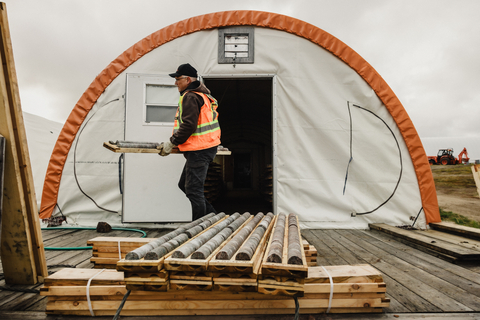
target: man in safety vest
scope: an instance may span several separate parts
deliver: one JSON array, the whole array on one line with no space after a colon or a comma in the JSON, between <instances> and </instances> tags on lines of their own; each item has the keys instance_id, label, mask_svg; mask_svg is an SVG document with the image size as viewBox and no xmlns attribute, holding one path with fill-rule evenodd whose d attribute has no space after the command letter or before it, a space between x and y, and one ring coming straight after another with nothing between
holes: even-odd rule
<instances>
[{"instance_id":1,"label":"man in safety vest","mask_svg":"<svg viewBox=\"0 0 480 320\"><path fill-rule=\"evenodd\" d=\"M216 212L212 205L207 201L204 195L204 185L209 164L215 157L220 140L221 132L218 121L217 102L210 94L210 90L198 80L197 70L188 63L179 66L176 72L168 75L175 78L175 83L180 93L179 103L175 117L173 133L169 141L162 143L161 156L166 156L170 154L174 146L178 146L179 150L183 152L186 162L178 184L179 188L184 192L191 203L192 209L192 220L196 220L209 213Z\"/></svg>"}]
</instances>

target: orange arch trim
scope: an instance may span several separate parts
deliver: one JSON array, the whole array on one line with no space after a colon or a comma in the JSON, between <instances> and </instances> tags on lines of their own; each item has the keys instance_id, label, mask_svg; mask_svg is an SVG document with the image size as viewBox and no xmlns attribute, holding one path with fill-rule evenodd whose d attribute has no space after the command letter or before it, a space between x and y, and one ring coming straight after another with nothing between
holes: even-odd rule
<instances>
[{"instance_id":1,"label":"orange arch trim","mask_svg":"<svg viewBox=\"0 0 480 320\"><path fill-rule=\"evenodd\" d=\"M413 163L418 181L427 223L440 221L439 211L436 193L432 175L423 146L414 126L399 100L380 75L364 59L348 46L330 34L315 26L295 18L273 13L257 11L227 11L208 14L190 18L170 25L152 34L141 40L128 49L107 66L94 80L78 101L67 120L59 136L53 151L47 171L43 190L40 214L40 218L46 218L50 217L57 202L58 193L61 177L68 153L76 135L85 118L99 97L111 82L122 72L133 63L149 52L162 45L179 37L198 31L236 25L248 25L275 29L291 33L309 40L329 51L347 64L359 74L370 86L385 105L396 122L405 141Z\"/></svg>"}]
</instances>

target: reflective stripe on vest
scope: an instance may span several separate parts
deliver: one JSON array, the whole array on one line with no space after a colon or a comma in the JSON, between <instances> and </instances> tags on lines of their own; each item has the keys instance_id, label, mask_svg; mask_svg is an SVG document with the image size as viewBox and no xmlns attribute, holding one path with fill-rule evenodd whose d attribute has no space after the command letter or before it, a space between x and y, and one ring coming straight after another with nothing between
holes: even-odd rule
<instances>
[{"instance_id":1,"label":"reflective stripe on vest","mask_svg":"<svg viewBox=\"0 0 480 320\"><path fill-rule=\"evenodd\" d=\"M216 99L209 95L203 93L195 92L195 93L203 97L204 103L200 110L198 123L195 131L184 144L179 145L179 149L182 151L196 150L200 150L215 146L220 144L220 126L218 120L218 113L216 110L218 106ZM182 122L182 117L183 109L182 104L184 95L182 95L179 100L179 104L176 113L173 133L176 133L179 129Z\"/></svg>"}]
</instances>

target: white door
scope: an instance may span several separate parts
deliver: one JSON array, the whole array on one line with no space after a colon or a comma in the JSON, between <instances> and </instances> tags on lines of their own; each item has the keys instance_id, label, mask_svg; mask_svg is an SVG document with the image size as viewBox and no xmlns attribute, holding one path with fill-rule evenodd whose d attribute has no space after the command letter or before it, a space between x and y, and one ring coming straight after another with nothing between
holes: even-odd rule
<instances>
[{"instance_id":1,"label":"white door","mask_svg":"<svg viewBox=\"0 0 480 320\"><path fill-rule=\"evenodd\" d=\"M190 202L178 187L178 183L185 161L182 154L172 154L166 157L162 157L157 154L142 154L126 153L124 158L123 193L123 222L182 222L191 221L191 209ZM125 140L130 141L153 142L160 142L167 141L172 133L175 114L179 98L179 94L173 78L166 75L156 75L128 74L126 88Z\"/></svg>"}]
</instances>

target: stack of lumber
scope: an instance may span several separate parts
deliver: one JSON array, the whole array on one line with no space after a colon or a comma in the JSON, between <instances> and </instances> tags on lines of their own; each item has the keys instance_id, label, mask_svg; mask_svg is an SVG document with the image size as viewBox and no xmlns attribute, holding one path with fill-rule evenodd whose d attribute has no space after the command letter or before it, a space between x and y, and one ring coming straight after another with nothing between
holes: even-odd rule
<instances>
[{"instance_id":1,"label":"stack of lumber","mask_svg":"<svg viewBox=\"0 0 480 320\"><path fill-rule=\"evenodd\" d=\"M396 227L385 224L368 224L371 229L387 233L395 236L396 240L440 258L453 263L464 261L480 261L480 249L473 240L469 240L463 237L456 237L447 233L451 232L472 238L476 234L480 237L479 229L441 222L442 223L431 223L430 226L434 229L441 229L446 232L440 232L440 230L406 230L400 227Z\"/></svg>"},{"instance_id":2,"label":"stack of lumber","mask_svg":"<svg viewBox=\"0 0 480 320\"><path fill-rule=\"evenodd\" d=\"M383 307L388 307L390 300L385 295L386 289L386 285L383 281L382 274L370 265L366 264L365 265L325 266L309 267L308 272L308 276L305 281L305 297L314 297L320 300L319 305L324 306L330 304L331 308L330 312L335 313L340 312L347 313L350 307L352 312L381 312Z\"/></svg>"},{"instance_id":3,"label":"stack of lumber","mask_svg":"<svg viewBox=\"0 0 480 320\"><path fill-rule=\"evenodd\" d=\"M48 297L46 310L47 314L76 315L114 315L119 307L125 294L132 290L122 309L121 316L190 315L294 314L296 306L293 296L297 297L301 313L355 313L382 312L382 307L389 307L389 300L385 297L386 287L380 273L370 265L307 267L305 251L313 257L316 252L308 243L301 240L297 217L265 215L260 213L254 216L249 214L225 216L157 260L145 260L139 246L149 240L127 238L121 242L120 254L140 254L137 260L122 259L116 263L117 270L100 269L64 269L46 278L40 294ZM90 241L98 253L118 253L118 239L97 238Z\"/></svg>"},{"instance_id":4,"label":"stack of lumber","mask_svg":"<svg viewBox=\"0 0 480 320\"><path fill-rule=\"evenodd\" d=\"M97 237L87 241L87 245L92 247L92 258L89 260L94 264L94 268L100 268L115 269L118 261L125 258L125 255L129 252L142 246L154 240L153 238L136 238L114 237ZM120 249L120 256L119 253L119 247Z\"/></svg>"},{"instance_id":5,"label":"stack of lumber","mask_svg":"<svg viewBox=\"0 0 480 320\"><path fill-rule=\"evenodd\" d=\"M268 295L255 292L181 291L173 291L161 292L136 290L131 292L120 314L125 316L184 315L241 315L274 314L295 314L295 302L293 297ZM359 265L357 266L332 266L326 267L333 281L331 309L328 310L331 287L328 275L319 267L309 268L304 297L298 298L300 314L325 313L359 313L382 312L382 308L389 306L388 298L385 298L386 287L379 272L369 265ZM97 275L99 269L64 269L46 278L40 294L48 297L46 309L46 314L75 315L90 315L87 296L87 282L94 276L88 289L92 310L96 316L114 315L119 307L122 299L127 290L124 281L123 273L113 270L106 270Z\"/></svg>"},{"instance_id":6,"label":"stack of lumber","mask_svg":"<svg viewBox=\"0 0 480 320\"><path fill-rule=\"evenodd\" d=\"M309 244L307 240L303 239L302 241L305 254L306 261L308 266L316 266L317 264L317 255L318 253L316 249L313 245Z\"/></svg>"},{"instance_id":7,"label":"stack of lumber","mask_svg":"<svg viewBox=\"0 0 480 320\"><path fill-rule=\"evenodd\" d=\"M279 214L276 220L274 228L264 255L258 282L258 292L266 294L279 295L289 295L302 296L304 293L304 284L308 271L308 267L305 255L303 243L301 241L300 229L297 216L293 214L287 216L283 214Z\"/></svg>"}]
</instances>

